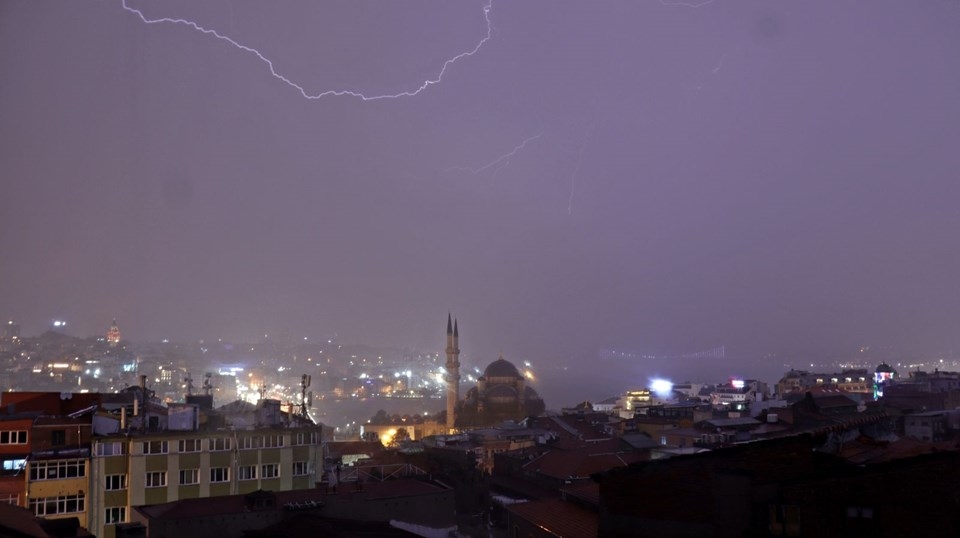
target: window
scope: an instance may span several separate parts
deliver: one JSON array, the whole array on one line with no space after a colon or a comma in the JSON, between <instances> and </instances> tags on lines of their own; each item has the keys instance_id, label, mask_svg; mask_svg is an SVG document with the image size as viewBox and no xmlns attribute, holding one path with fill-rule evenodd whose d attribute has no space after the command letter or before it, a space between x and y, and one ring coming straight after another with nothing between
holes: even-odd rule
<instances>
[{"instance_id":1,"label":"window","mask_svg":"<svg viewBox=\"0 0 960 538\"><path fill-rule=\"evenodd\" d=\"M238 439L238 448L242 450L246 450L259 448L260 444L259 441L259 437L255 436L250 436L248 437L242 437Z\"/></svg>"},{"instance_id":2,"label":"window","mask_svg":"<svg viewBox=\"0 0 960 538\"><path fill-rule=\"evenodd\" d=\"M77 495L67 495L51 497L30 499L30 508L36 516L42 516L58 514L85 512L85 498L82 493Z\"/></svg>"},{"instance_id":3,"label":"window","mask_svg":"<svg viewBox=\"0 0 960 538\"><path fill-rule=\"evenodd\" d=\"M182 439L178 441L178 452L183 453L194 452L198 452L202 450L202 443L200 439Z\"/></svg>"},{"instance_id":4,"label":"window","mask_svg":"<svg viewBox=\"0 0 960 538\"><path fill-rule=\"evenodd\" d=\"M6 475L7 474L17 474L22 471L25 467L26 463L26 459L4 459L2 462L2 473Z\"/></svg>"},{"instance_id":5,"label":"window","mask_svg":"<svg viewBox=\"0 0 960 538\"><path fill-rule=\"evenodd\" d=\"M199 483L199 469L184 469L179 471L179 485L188 485L195 484Z\"/></svg>"},{"instance_id":6,"label":"window","mask_svg":"<svg viewBox=\"0 0 960 538\"><path fill-rule=\"evenodd\" d=\"M307 432L297 432L292 437L292 445L302 445L307 444L308 434Z\"/></svg>"},{"instance_id":7,"label":"window","mask_svg":"<svg viewBox=\"0 0 960 538\"><path fill-rule=\"evenodd\" d=\"M873 519L873 509L870 507L847 507L847 517L852 518Z\"/></svg>"},{"instance_id":8,"label":"window","mask_svg":"<svg viewBox=\"0 0 960 538\"><path fill-rule=\"evenodd\" d=\"M801 536L800 528L799 507L792 505L775 505L771 504L769 507L769 533L778 536Z\"/></svg>"},{"instance_id":9,"label":"window","mask_svg":"<svg viewBox=\"0 0 960 538\"><path fill-rule=\"evenodd\" d=\"M279 464L275 463L265 464L261 466L261 478L266 479L271 478L275 478L279 476Z\"/></svg>"},{"instance_id":10,"label":"window","mask_svg":"<svg viewBox=\"0 0 960 538\"><path fill-rule=\"evenodd\" d=\"M143 449L143 454L164 454L168 453L168 441L145 441L142 443Z\"/></svg>"},{"instance_id":11,"label":"window","mask_svg":"<svg viewBox=\"0 0 960 538\"><path fill-rule=\"evenodd\" d=\"M230 450L232 446L230 438L209 438L209 451L223 451Z\"/></svg>"},{"instance_id":12,"label":"window","mask_svg":"<svg viewBox=\"0 0 960 538\"><path fill-rule=\"evenodd\" d=\"M97 443L96 448L96 456L114 456L126 454L126 444L121 442L103 442L101 443Z\"/></svg>"},{"instance_id":13,"label":"window","mask_svg":"<svg viewBox=\"0 0 960 538\"><path fill-rule=\"evenodd\" d=\"M246 466L240 466L238 469L238 480L255 480L257 477L256 469L256 465L250 465Z\"/></svg>"},{"instance_id":14,"label":"window","mask_svg":"<svg viewBox=\"0 0 960 538\"><path fill-rule=\"evenodd\" d=\"M316 444L317 434L316 432L299 432L294 434L292 439L294 445Z\"/></svg>"},{"instance_id":15,"label":"window","mask_svg":"<svg viewBox=\"0 0 960 538\"><path fill-rule=\"evenodd\" d=\"M53 460L51 461L36 461L31 463L29 475L31 481L44 480L50 480L82 477L86 476L86 465L84 460Z\"/></svg>"},{"instance_id":16,"label":"window","mask_svg":"<svg viewBox=\"0 0 960 538\"><path fill-rule=\"evenodd\" d=\"M27 431L0 431L0 445L5 444L27 444Z\"/></svg>"},{"instance_id":17,"label":"window","mask_svg":"<svg viewBox=\"0 0 960 538\"><path fill-rule=\"evenodd\" d=\"M304 476L308 474L308 467L307 462L303 461L297 461L293 462L292 475L295 476Z\"/></svg>"},{"instance_id":18,"label":"window","mask_svg":"<svg viewBox=\"0 0 960 538\"><path fill-rule=\"evenodd\" d=\"M66 445L66 430L53 430L51 433L51 445L57 447Z\"/></svg>"},{"instance_id":19,"label":"window","mask_svg":"<svg viewBox=\"0 0 960 538\"><path fill-rule=\"evenodd\" d=\"M105 478L105 490L122 490L127 489L127 474L117 474L115 475L107 475Z\"/></svg>"},{"instance_id":20,"label":"window","mask_svg":"<svg viewBox=\"0 0 960 538\"><path fill-rule=\"evenodd\" d=\"M126 521L126 507L110 507L105 509L104 524L110 524L121 523Z\"/></svg>"},{"instance_id":21,"label":"window","mask_svg":"<svg viewBox=\"0 0 960 538\"><path fill-rule=\"evenodd\" d=\"M279 434L276 435L267 435L263 436L263 442L262 447L266 448L284 447L283 439L283 435Z\"/></svg>"},{"instance_id":22,"label":"window","mask_svg":"<svg viewBox=\"0 0 960 538\"><path fill-rule=\"evenodd\" d=\"M15 493L0 493L0 504L11 504L15 506L19 506L19 494Z\"/></svg>"},{"instance_id":23,"label":"window","mask_svg":"<svg viewBox=\"0 0 960 538\"><path fill-rule=\"evenodd\" d=\"M229 481L229 468L223 467L218 468L210 468L210 482L213 483L225 482Z\"/></svg>"},{"instance_id":24,"label":"window","mask_svg":"<svg viewBox=\"0 0 960 538\"><path fill-rule=\"evenodd\" d=\"M147 488L166 487L167 483L167 473L164 471L155 471L146 473L145 486Z\"/></svg>"}]
</instances>

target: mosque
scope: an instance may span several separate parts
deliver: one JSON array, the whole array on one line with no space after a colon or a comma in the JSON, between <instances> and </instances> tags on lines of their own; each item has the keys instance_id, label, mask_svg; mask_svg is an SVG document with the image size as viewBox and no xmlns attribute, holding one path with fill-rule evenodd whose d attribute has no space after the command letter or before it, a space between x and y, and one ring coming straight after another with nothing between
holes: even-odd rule
<instances>
[{"instance_id":1,"label":"mosque","mask_svg":"<svg viewBox=\"0 0 960 538\"><path fill-rule=\"evenodd\" d=\"M529 416L537 416L545 412L545 404L535 390L526 384L526 380L513 363L504 359L502 355L495 361L489 364L477 381L477 385L468 390L463 401L459 397L459 351L459 336L458 323L448 315L446 357L447 409L447 431L479 427L494 426L508 420L518 421Z\"/></svg>"}]
</instances>

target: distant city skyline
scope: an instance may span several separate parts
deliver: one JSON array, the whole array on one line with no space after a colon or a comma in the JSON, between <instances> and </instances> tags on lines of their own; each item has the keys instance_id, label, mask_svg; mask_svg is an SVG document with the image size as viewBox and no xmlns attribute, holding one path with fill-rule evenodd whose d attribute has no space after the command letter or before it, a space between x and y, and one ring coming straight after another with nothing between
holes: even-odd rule
<instances>
[{"instance_id":1,"label":"distant city skyline","mask_svg":"<svg viewBox=\"0 0 960 538\"><path fill-rule=\"evenodd\" d=\"M960 62L960 3L875 0L867 7L828 1L615 2L602 5L551 2L283 3L149 3L137 0L74 4L8 0L0 11L0 316L19 321L25 334L37 334L59 318L75 336L102 335L115 317L125 338L138 341L248 340L278 334L421 349L442 349L436 326L449 310L460 316L464 355L491 360L499 355L589 370L601 349L680 356L723 346L729 370L846 356L865 344L909 357L960 351L960 236L960 181Z\"/></svg>"}]
</instances>

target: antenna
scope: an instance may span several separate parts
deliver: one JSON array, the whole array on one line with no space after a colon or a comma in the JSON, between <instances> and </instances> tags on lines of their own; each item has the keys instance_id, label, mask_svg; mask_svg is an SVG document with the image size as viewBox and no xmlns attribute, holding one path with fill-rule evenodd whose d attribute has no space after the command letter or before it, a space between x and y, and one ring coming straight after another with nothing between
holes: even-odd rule
<instances>
[{"instance_id":1,"label":"antenna","mask_svg":"<svg viewBox=\"0 0 960 538\"><path fill-rule=\"evenodd\" d=\"M300 415L303 417L308 418L308 414L307 409L308 405L307 400L307 389L311 383L311 376L307 374L303 374L301 378L301 406ZM312 390L311 392L311 401L312 399Z\"/></svg>"},{"instance_id":2,"label":"antenna","mask_svg":"<svg viewBox=\"0 0 960 538\"><path fill-rule=\"evenodd\" d=\"M205 396L209 396L211 391L213 387L210 381L211 377L212 377L212 373L206 372L204 376L204 381L202 387Z\"/></svg>"},{"instance_id":3,"label":"antenna","mask_svg":"<svg viewBox=\"0 0 960 538\"><path fill-rule=\"evenodd\" d=\"M184 379L185 384L186 382L187 396L192 396L194 387L193 384L193 380L190 372L187 372L186 376Z\"/></svg>"}]
</instances>

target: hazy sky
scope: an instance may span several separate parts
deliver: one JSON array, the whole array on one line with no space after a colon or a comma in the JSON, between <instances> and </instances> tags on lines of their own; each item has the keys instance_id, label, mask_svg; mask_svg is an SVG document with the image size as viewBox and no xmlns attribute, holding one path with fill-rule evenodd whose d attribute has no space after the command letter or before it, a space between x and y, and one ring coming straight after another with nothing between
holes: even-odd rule
<instances>
[{"instance_id":1,"label":"hazy sky","mask_svg":"<svg viewBox=\"0 0 960 538\"><path fill-rule=\"evenodd\" d=\"M489 12L492 30L488 41L482 2L408 1L246 2L128 2L148 19L183 18L230 38L234 44L180 23L147 24L119 1L51 2L0 1L0 315L20 320L25 334L38 334L52 318L65 318L78 336L103 333L114 316L130 339L256 338L265 333L321 337L335 333L342 341L441 349L448 309L460 318L464 354L556 360L593 359L599 348L685 352L725 344L729 354L842 351L864 343L922 351L960 348L960 3L955 1L717 0L698 7L651 0L598 2L496 1ZM294 84L310 95L348 89L369 96L409 92L417 95L369 101L351 96L304 97ZM265 61L236 45L256 48L290 84L273 75Z\"/></svg>"}]
</instances>

